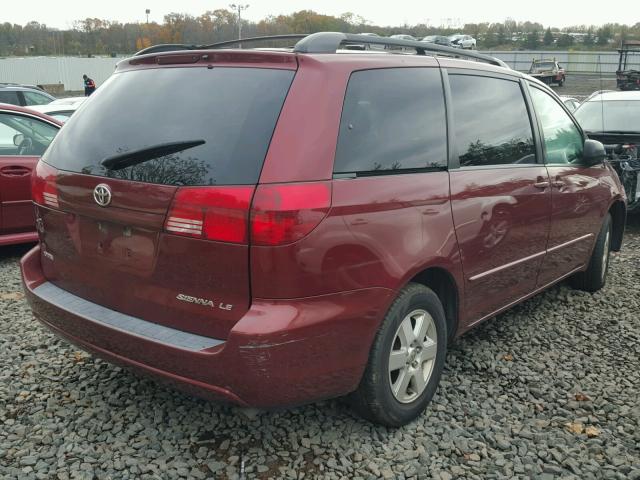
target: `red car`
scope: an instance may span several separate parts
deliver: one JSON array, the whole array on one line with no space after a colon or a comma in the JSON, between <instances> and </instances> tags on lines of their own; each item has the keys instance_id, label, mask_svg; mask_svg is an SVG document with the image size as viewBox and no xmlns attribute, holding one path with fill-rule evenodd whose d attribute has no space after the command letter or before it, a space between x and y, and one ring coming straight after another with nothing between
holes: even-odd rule
<instances>
[{"instance_id":1,"label":"red car","mask_svg":"<svg viewBox=\"0 0 640 480\"><path fill-rule=\"evenodd\" d=\"M420 42L320 32L300 40L292 50L242 50L207 47L185 51L152 51L120 62L115 73L61 131L39 163L33 185L41 243L21 260L25 291L37 319L63 338L108 360L149 374L197 395L253 407L292 405L349 394L358 413L390 427L407 423L421 413L434 395L443 369L448 340L568 277L576 287L593 292L605 284L610 250L620 250L626 218L626 197L601 143L588 139L557 96L546 86L483 55ZM417 55L385 53L340 48L370 44L416 49ZM429 55L432 50L480 61Z\"/></svg>"},{"instance_id":2,"label":"red car","mask_svg":"<svg viewBox=\"0 0 640 480\"><path fill-rule=\"evenodd\" d=\"M31 198L31 175L40 157L57 133L62 124L57 120L22 107L6 104L0 104L0 246L19 243L38 242L38 236L35 229L34 210Z\"/></svg>"}]
</instances>

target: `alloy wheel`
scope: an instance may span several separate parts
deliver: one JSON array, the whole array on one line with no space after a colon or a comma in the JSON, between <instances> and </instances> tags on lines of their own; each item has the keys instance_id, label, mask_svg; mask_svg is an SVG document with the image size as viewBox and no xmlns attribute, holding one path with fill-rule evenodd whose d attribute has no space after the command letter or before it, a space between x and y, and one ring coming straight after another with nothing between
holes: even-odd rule
<instances>
[{"instance_id":1,"label":"alloy wheel","mask_svg":"<svg viewBox=\"0 0 640 480\"><path fill-rule=\"evenodd\" d=\"M417 309L406 315L400 324L395 334L389 357L389 379L392 392L396 400L402 403L410 403L417 399L424 391L432 374L437 352L437 333L434 321L430 314L425 310Z\"/></svg>"}]
</instances>

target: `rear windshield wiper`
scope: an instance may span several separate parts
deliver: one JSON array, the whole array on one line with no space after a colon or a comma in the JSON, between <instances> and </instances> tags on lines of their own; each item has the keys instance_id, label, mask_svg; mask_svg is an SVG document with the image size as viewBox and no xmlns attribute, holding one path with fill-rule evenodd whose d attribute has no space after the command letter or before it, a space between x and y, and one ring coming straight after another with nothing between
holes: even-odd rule
<instances>
[{"instance_id":1,"label":"rear windshield wiper","mask_svg":"<svg viewBox=\"0 0 640 480\"><path fill-rule=\"evenodd\" d=\"M101 165L110 170L118 170L153 159L205 144L205 140L201 139L197 140L190 140L186 141L170 142L156 145L115 155L108 157L101 161Z\"/></svg>"}]
</instances>

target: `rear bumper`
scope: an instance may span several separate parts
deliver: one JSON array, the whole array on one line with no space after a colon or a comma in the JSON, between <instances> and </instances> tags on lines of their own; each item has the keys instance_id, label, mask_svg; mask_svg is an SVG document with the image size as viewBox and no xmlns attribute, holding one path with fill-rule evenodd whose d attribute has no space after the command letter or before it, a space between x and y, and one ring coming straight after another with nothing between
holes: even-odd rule
<instances>
[{"instance_id":1,"label":"rear bumper","mask_svg":"<svg viewBox=\"0 0 640 480\"><path fill-rule=\"evenodd\" d=\"M175 330L167 332L165 327L127 316L94 304L87 308L88 302L58 289L44 279L40 259L40 246L29 252L20 262L26 295L36 318L55 333L72 343L111 362L128 367L157 378L191 394L215 400L262 408L295 405L346 394L357 387L368 358L369 349L381 318L392 299L392 291L382 288L368 289L309 298L276 301L255 299L247 314L233 327L225 341L201 337L193 340L188 333Z\"/></svg>"}]
</instances>

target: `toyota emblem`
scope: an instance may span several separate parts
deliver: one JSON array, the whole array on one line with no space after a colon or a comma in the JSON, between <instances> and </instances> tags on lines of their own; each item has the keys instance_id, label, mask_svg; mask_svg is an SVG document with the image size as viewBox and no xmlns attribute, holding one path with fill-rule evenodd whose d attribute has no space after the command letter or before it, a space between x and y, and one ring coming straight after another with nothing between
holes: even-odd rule
<instances>
[{"instance_id":1,"label":"toyota emblem","mask_svg":"<svg viewBox=\"0 0 640 480\"><path fill-rule=\"evenodd\" d=\"M104 207L108 206L111 202L112 198L112 194L109 186L105 184L98 184L94 189L93 193L93 197L95 201L99 206Z\"/></svg>"}]
</instances>

